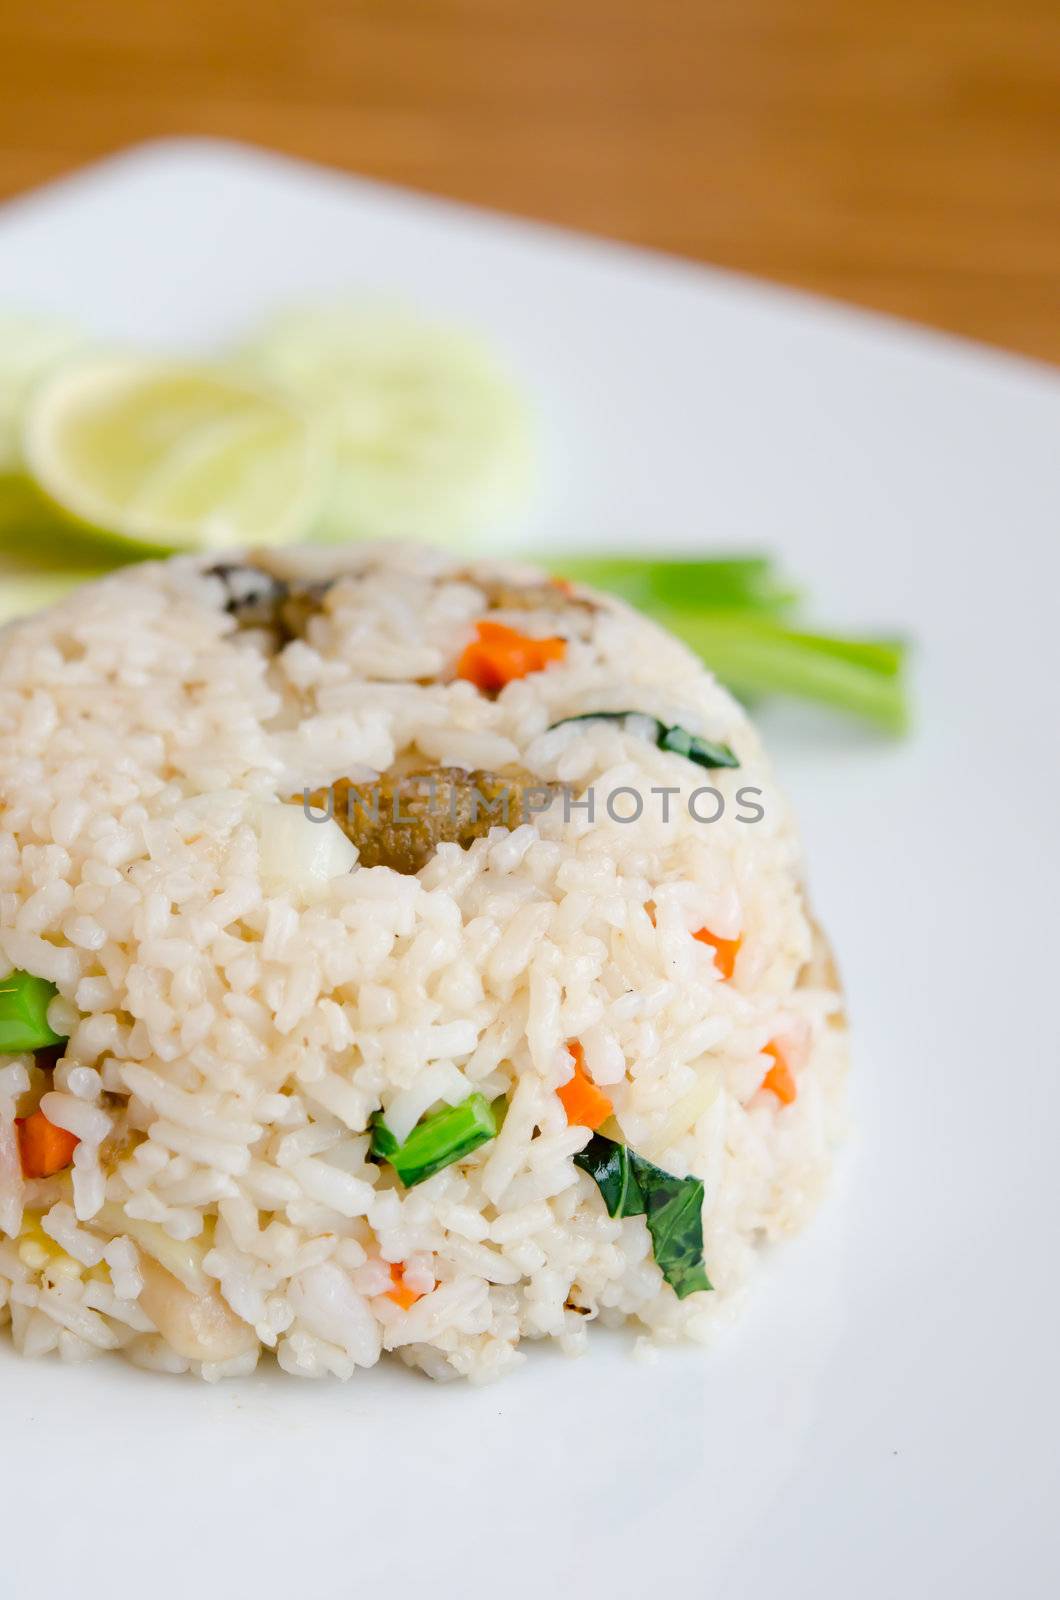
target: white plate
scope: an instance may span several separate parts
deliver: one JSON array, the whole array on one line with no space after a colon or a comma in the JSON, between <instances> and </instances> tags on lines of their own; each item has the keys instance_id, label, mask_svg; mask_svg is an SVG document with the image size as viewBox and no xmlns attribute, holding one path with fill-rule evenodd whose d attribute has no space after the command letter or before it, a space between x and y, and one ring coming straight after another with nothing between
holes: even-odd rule
<instances>
[{"instance_id":1,"label":"white plate","mask_svg":"<svg viewBox=\"0 0 1060 1600\"><path fill-rule=\"evenodd\" d=\"M358 1594L504 1596L575 1592L584 1600L684 1591L731 1598L1044 1595L1057 1554L1055 1176L1060 1107L1055 1014L1058 857L1056 728L1060 382L1045 369L723 275L482 215L219 144L179 143L145 148L9 208L0 219L0 302L69 312L103 331L160 345L203 346L277 302L350 286L389 289L487 328L510 352L547 416L550 478L525 535L569 544L766 547L783 555L832 623L902 625L919 640L919 733L901 746L779 709L768 716L774 747L802 809L817 897L843 958L860 1048L852 1102L860 1131L818 1224L766 1264L751 1309L713 1352L676 1351L645 1367L605 1335L581 1363L540 1352L498 1388L434 1387L401 1371L376 1370L341 1388L270 1377L209 1389L102 1365L79 1370L0 1357L0 1501L9 1531L0 1568L3 1597L76 1592L81 1600Z\"/></svg>"}]
</instances>

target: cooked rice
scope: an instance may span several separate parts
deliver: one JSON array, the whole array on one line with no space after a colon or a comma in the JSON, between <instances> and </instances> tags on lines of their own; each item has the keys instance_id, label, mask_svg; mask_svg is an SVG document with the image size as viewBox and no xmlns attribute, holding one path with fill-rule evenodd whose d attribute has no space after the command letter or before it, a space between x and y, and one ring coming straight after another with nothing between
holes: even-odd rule
<instances>
[{"instance_id":1,"label":"cooked rice","mask_svg":"<svg viewBox=\"0 0 1060 1600\"><path fill-rule=\"evenodd\" d=\"M114 1349L142 1367L214 1378L251 1372L265 1349L292 1375L348 1377L389 1350L435 1377L493 1378L519 1363L521 1339L552 1338L579 1354L596 1319L660 1342L708 1338L738 1308L762 1243L800 1226L819 1195L840 1123L846 1044L834 972L815 945L794 823L745 714L683 647L619 603L543 590L528 609L510 591L534 575L494 565L459 570L425 550L303 551L272 570L317 579L347 572L290 643L238 625L207 562L184 559L126 569L0 636L0 964L53 980L52 1026L71 1035L58 1065L0 1055L0 1311L22 1353L80 1360ZM341 778L361 783L414 763L472 770L517 767L542 782L595 791L595 816L560 806L470 844L443 843L415 876L374 865L307 883L293 851L265 847L282 800ZM627 1144L670 1172L704 1177L705 1263L715 1289L680 1300L659 1273L643 1218L609 1219L595 1182L572 1162L590 1133L569 1123L556 1091L569 1077L575 1038ZM405 1128L432 1106L475 1091L509 1100L499 1137L407 1192L387 1165L369 1160L369 1118L381 1108ZM494 616L527 633L568 638L566 658L487 697L451 673L476 619L499 600ZM587 710L632 708L734 747L740 769L708 773L615 723L549 724ZM71 1172L25 1182L11 1165L15 1118L37 1107L80 1138ZM761 1086L779 1037L794 1068L798 1098L787 1106ZM693 821L686 796L709 783L727 800L719 822ZM743 940L732 982L694 931ZM613 821L604 800L623 785L646 798L637 823ZM739 822L736 792L762 790L763 819ZM390 1298L392 1262L418 1299L407 1309ZM667 821L652 786L676 788Z\"/></svg>"}]
</instances>

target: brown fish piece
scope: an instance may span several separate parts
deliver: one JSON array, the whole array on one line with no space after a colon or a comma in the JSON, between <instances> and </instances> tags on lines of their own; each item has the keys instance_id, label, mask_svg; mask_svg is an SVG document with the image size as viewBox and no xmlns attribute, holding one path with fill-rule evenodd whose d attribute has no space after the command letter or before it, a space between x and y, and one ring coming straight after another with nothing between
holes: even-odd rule
<instances>
[{"instance_id":1,"label":"brown fish piece","mask_svg":"<svg viewBox=\"0 0 1060 1600\"><path fill-rule=\"evenodd\" d=\"M235 620L239 630L262 630L274 635L274 647L277 651L295 639L304 638L311 618L323 610L326 596L335 581L294 582L277 577L261 568L248 563L221 563L209 569L206 575L218 579L225 590L225 609Z\"/></svg>"},{"instance_id":2,"label":"brown fish piece","mask_svg":"<svg viewBox=\"0 0 1060 1600\"><path fill-rule=\"evenodd\" d=\"M374 782L355 783L345 778L308 796L311 807L330 812L358 849L361 866L384 866L412 875L423 867L441 843L455 843L465 849L496 826L515 828L546 808L559 787L541 782L520 768L504 773L447 767L384 775ZM291 803L304 803L299 795Z\"/></svg>"}]
</instances>

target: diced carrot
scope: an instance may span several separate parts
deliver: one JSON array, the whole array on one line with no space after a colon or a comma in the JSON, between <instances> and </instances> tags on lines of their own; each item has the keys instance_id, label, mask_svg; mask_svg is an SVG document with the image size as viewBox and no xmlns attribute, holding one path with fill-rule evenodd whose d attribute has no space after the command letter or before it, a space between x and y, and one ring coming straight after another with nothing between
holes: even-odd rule
<instances>
[{"instance_id":1,"label":"diced carrot","mask_svg":"<svg viewBox=\"0 0 1060 1600\"><path fill-rule=\"evenodd\" d=\"M404 1283L403 1263L390 1264L391 1279L393 1287L385 1294L403 1310L408 1310L422 1296L421 1292L413 1290Z\"/></svg>"},{"instance_id":2,"label":"diced carrot","mask_svg":"<svg viewBox=\"0 0 1060 1600\"><path fill-rule=\"evenodd\" d=\"M783 1051L776 1041L772 1041L764 1047L764 1053L772 1057L775 1063L765 1075L761 1087L774 1093L784 1106L790 1104L796 1099L797 1091L795 1080Z\"/></svg>"},{"instance_id":3,"label":"diced carrot","mask_svg":"<svg viewBox=\"0 0 1060 1600\"><path fill-rule=\"evenodd\" d=\"M555 576L550 576L549 583L562 594L568 597L574 594L574 586L571 581L563 577Z\"/></svg>"},{"instance_id":4,"label":"diced carrot","mask_svg":"<svg viewBox=\"0 0 1060 1600\"><path fill-rule=\"evenodd\" d=\"M25 1178L41 1178L50 1176L70 1166L74 1151L80 1141L78 1137L52 1124L39 1108L25 1118L16 1119L22 1170Z\"/></svg>"},{"instance_id":5,"label":"diced carrot","mask_svg":"<svg viewBox=\"0 0 1060 1600\"><path fill-rule=\"evenodd\" d=\"M457 676L473 683L485 693L497 692L510 682L546 668L550 663L564 659L567 640L558 637L532 638L502 624L486 619L476 623L477 636L464 650L457 665Z\"/></svg>"},{"instance_id":6,"label":"diced carrot","mask_svg":"<svg viewBox=\"0 0 1060 1600\"><path fill-rule=\"evenodd\" d=\"M712 947L715 952L715 966L723 979L728 980L732 978L738 953L742 945L742 936L738 936L734 939L724 939L714 935L708 928L704 927L694 933L693 937L698 941Z\"/></svg>"},{"instance_id":7,"label":"diced carrot","mask_svg":"<svg viewBox=\"0 0 1060 1600\"><path fill-rule=\"evenodd\" d=\"M656 927L656 914L657 908L655 900L649 900L644 903L644 908L653 927Z\"/></svg>"},{"instance_id":8,"label":"diced carrot","mask_svg":"<svg viewBox=\"0 0 1060 1600\"><path fill-rule=\"evenodd\" d=\"M613 1103L590 1079L584 1069L584 1053L579 1041L570 1041L567 1047L574 1060L575 1066L574 1076L556 1091L564 1107L569 1125L586 1126L595 1132L613 1112Z\"/></svg>"}]
</instances>

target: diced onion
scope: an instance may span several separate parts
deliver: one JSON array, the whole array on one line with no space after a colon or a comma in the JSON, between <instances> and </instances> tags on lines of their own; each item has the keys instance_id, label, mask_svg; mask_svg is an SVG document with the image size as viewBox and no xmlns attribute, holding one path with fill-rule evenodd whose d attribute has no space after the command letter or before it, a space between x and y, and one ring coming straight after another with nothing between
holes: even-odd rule
<instances>
[{"instance_id":1,"label":"diced onion","mask_svg":"<svg viewBox=\"0 0 1060 1600\"><path fill-rule=\"evenodd\" d=\"M216 1285L211 1284L200 1294L193 1293L154 1260L145 1259L141 1264L143 1283L138 1303L168 1344L186 1359L216 1362L233 1360L257 1347L255 1331L239 1318L223 1299Z\"/></svg>"},{"instance_id":2,"label":"diced onion","mask_svg":"<svg viewBox=\"0 0 1060 1600\"><path fill-rule=\"evenodd\" d=\"M0 1101L0 1234L17 1237L21 1225L23 1184L20 1157L13 1107L10 1102Z\"/></svg>"},{"instance_id":3,"label":"diced onion","mask_svg":"<svg viewBox=\"0 0 1060 1600\"><path fill-rule=\"evenodd\" d=\"M676 1141L691 1131L702 1116L711 1108L721 1089L722 1076L719 1070L713 1067L701 1068L697 1083L671 1109L661 1125L655 1130L647 1147L653 1158L661 1157Z\"/></svg>"},{"instance_id":4,"label":"diced onion","mask_svg":"<svg viewBox=\"0 0 1060 1600\"><path fill-rule=\"evenodd\" d=\"M257 806L254 820L260 843L259 867L262 884L267 893L310 894L335 878L348 874L356 864L358 852L334 819L313 820L306 816L302 804L277 803Z\"/></svg>"},{"instance_id":5,"label":"diced onion","mask_svg":"<svg viewBox=\"0 0 1060 1600\"><path fill-rule=\"evenodd\" d=\"M194 1295L200 1295L208 1289L210 1282L202 1267L204 1247L194 1239L183 1241L172 1238L159 1224L129 1216L121 1206L108 1201L92 1219L93 1223L119 1237L128 1237Z\"/></svg>"}]
</instances>

